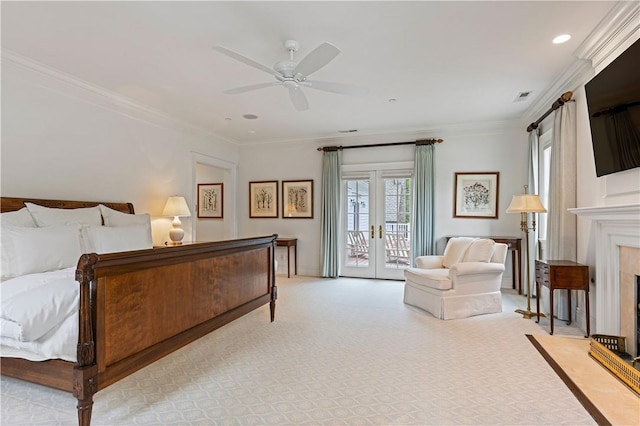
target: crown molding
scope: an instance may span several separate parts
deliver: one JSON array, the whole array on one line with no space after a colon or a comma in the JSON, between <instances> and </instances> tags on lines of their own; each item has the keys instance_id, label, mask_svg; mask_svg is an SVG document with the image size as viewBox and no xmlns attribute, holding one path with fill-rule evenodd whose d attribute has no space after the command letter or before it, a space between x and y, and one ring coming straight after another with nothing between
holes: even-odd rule
<instances>
[{"instance_id":1,"label":"crown molding","mask_svg":"<svg viewBox=\"0 0 640 426\"><path fill-rule=\"evenodd\" d=\"M541 97L526 110L523 117L527 119L528 124L535 121L544 114L559 97L564 93L568 91L575 91L575 88L580 86L590 79L594 75L594 71L589 61L582 59L576 59L562 74L555 79L553 84L547 88Z\"/></svg>"},{"instance_id":2,"label":"crown molding","mask_svg":"<svg viewBox=\"0 0 640 426\"><path fill-rule=\"evenodd\" d=\"M616 4L583 42L574 52L575 59L572 63L544 92L525 112L523 116L529 122L534 122L566 91L574 91L579 87L585 84L594 76L597 66L615 50L633 38L638 39L640 26L640 2L622 1Z\"/></svg>"},{"instance_id":3,"label":"crown molding","mask_svg":"<svg viewBox=\"0 0 640 426\"><path fill-rule=\"evenodd\" d=\"M638 39L640 28L640 2L634 1L623 1L617 3L583 43L576 49L575 54L578 58L590 60L593 68L597 68L607 57L635 35L635 39Z\"/></svg>"},{"instance_id":4,"label":"crown molding","mask_svg":"<svg viewBox=\"0 0 640 426\"><path fill-rule=\"evenodd\" d=\"M2 49L1 54L3 73L10 73L12 69L16 71L16 76L29 82L35 82L65 96L95 105L134 119L162 127L216 139L221 142L229 144L235 148L239 147L236 141L230 140L212 132L139 103L127 97L93 84L49 66L38 62L7 49Z\"/></svg>"},{"instance_id":5,"label":"crown molding","mask_svg":"<svg viewBox=\"0 0 640 426\"><path fill-rule=\"evenodd\" d=\"M521 120L509 120L507 121L481 122L443 125L430 129L418 128L406 129L384 132L359 132L355 134L336 135L334 136L320 135L312 137L293 139L277 139L247 142L239 145L240 149L258 146L277 145L299 145L304 142L318 146L330 144L335 145L346 144L353 145L373 143L384 143L392 141L408 141L435 138L456 138L461 137L495 135L509 133L523 132L526 126Z\"/></svg>"}]
</instances>

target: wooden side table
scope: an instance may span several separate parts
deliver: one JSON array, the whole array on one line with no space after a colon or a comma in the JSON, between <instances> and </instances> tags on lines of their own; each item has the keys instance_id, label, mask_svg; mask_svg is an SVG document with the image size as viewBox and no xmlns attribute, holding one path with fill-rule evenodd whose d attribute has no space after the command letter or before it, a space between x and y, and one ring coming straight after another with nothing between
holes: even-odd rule
<instances>
[{"instance_id":1,"label":"wooden side table","mask_svg":"<svg viewBox=\"0 0 640 426\"><path fill-rule=\"evenodd\" d=\"M561 289L568 290L568 306L569 320L567 324L571 324L571 290L583 290L585 294L586 338L590 335L589 291L589 275L588 266L571 261L563 260L536 260L535 267L536 286L537 294L540 295L540 286L543 285L549 288L550 292L550 334L553 334L554 325L553 304L554 290ZM536 323L540 321L540 297L536 297L537 317Z\"/></svg>"},{"instance_id":2,"label":"wooden side table","mask_svg":"<svg viewBox=\"0 0 640 426\"><path fill-rule=\"evenodd\" d=\"M512 255L512 289L516 289L516 279L518 284L518 294L522 294L522 280L521 276L522 256L522 247L521 249L522 238L518 237L487 237L493 239L497 243L507 244L508 248Z\"/></svg>"},{"instance_id":3,"label":"wooden side table","mask_svg":"<svg viewBox=\"0 0 640 426\"><path fill-rule=\"evenodd\" d=\"M276 240L276 245L280 247L287 247L287 262L288 278L290 278L290 268L291 264L290 255L290 248L293 247L294 249L294 257L295 265L294 274L297 275L297 238L282 238L278 237Z\"/></svg>"}]
</instances>

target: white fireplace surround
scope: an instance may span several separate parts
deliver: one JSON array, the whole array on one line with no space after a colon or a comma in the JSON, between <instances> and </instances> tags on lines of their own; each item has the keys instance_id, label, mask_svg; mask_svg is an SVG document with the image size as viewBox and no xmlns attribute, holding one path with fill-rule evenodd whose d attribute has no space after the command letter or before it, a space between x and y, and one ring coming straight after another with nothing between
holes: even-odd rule
<instances>
[{"instance_id":1,"label":"white fireplace surround","mask_svg":"<svg viewBox=\"0 0 640 426\"><path fill-rule=\"evenodd\" d=\"M632 205L608 206L569 209L570 212L580 217L592 220L591 230L595 233L595 257L596 261L595 270L595 315L596 323L595 332L601 334L620 335L620 247L627 247L640 248L640 204Z\"/></svg>"}]
</instances>

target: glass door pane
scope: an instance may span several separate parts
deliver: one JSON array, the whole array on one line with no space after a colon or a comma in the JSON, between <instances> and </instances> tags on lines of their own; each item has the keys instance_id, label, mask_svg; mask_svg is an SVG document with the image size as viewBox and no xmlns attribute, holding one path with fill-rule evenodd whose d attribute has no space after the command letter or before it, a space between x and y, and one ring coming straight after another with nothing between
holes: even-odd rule
<instances>
[{"instance_id":1,"label":"glass door pane","mask_svg":"<svg viewBox=\"0 0 640 426\"><path fill-rule=\"evenodd\" d=\"M369 243L370 219L369 203L370 199L369 193L370 187L370 183L369 179L345 180L346 192L346 202L344 203L346 224L345 230L344 247L343 269L354 268L368 268L371 266L370 261L370 247ZM364 270L357 274L364 273L368 276Z\"/></svg>"},{"instance_id":2,"label":"glass door pane","mask_svg":"<svg viewBox=\"0 0 640 426\"><path fill-rule=\"evenodd\" d=\"M385 177L380 179L382 192L382 211L384 238L382 242L385 247L380 249L384 254L384 258L380 258L377 274L380 278L403 279L403 270L409 266L410 260L410 232L411 200L411 179L406 177Z\"/></svg>"}]
</instances>

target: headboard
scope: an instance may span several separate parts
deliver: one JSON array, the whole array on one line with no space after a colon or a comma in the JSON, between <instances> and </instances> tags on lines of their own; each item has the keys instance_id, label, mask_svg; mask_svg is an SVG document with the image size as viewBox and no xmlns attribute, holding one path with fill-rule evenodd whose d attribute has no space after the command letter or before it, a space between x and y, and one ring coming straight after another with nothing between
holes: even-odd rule
<instances>
[{"instance_id":1,"label":"headboard","mask_svg":"<svg viewBox=\"0 0 640 426\"><path fill-rule=\"evenodd\" d=\"M134 214L134 208L132 203L99 202L97 201L76 201L54 200L8 197L0 197L0 211L1 213L19 210L25 206L24 203L28 202L46 207L55 208L63 208L67 209L93 207L102 204L112 209L125 213Z\"/></svg>"}]
</instances>

